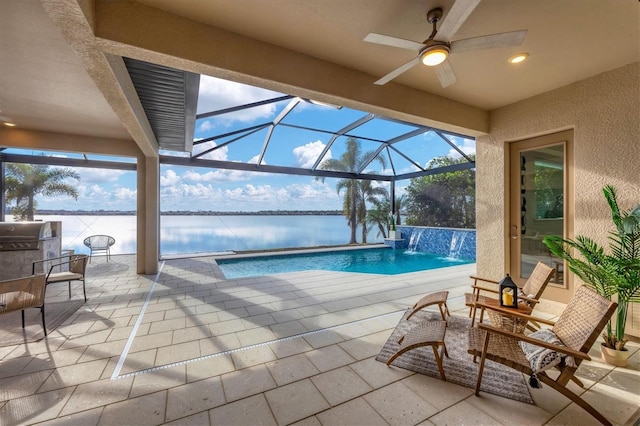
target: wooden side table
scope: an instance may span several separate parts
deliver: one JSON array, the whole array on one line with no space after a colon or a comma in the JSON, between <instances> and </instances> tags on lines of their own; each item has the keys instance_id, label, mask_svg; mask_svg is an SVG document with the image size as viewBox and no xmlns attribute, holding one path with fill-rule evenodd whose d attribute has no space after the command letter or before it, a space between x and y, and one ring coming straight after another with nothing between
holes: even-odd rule
<instances>
[{"instance_id":1,"label":"wooden side table","mask_svg":"<svg viewBox=\"0 0 640 426\"><path fill-rule=\"evenodd\" d=\"M516 312L521 314L530 315L532 311L532 308L523 303L519 303L517 308L512 308L501 306L498 299L487 299L482 303L482 307L479 322L482 322L486 306L487 308L487 314L492 325L496 327L519 333L523 333L527 324L527 320L509 315L507 311ZM475 318L473 318L471 326L473 326ZM500 311L491 308L497 308L502 310Z\"/></svg>"}]
</instances>

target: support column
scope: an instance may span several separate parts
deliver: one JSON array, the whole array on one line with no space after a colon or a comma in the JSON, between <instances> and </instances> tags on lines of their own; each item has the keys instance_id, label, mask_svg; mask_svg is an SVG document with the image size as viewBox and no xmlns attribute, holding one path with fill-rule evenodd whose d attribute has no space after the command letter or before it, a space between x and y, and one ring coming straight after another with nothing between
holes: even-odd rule
<instances>
[{"instance_id":1,"label":"support column","mask_svg":"<svg viewBox=\"0 0 640 426\"><path fill-rule=\"evenodd\" d=\"M139 156L138 161L137 186L138 191L137 198L137 205L138 209L137 216L137 272L141 274L155 274L158 270L159 248L159 217L160 213L159 202L159 157L149 157Z\"/></svg>"},{"instance_id":2,"label":"support column","mask_svg":"<svg viewBox=\"0 0 640 426\"><path fill-rule=\"evenodd\" d=\"M390 196L391 210L391 214L395 217L396 206L395 199L395 180L390 181Z\"/></svg>"}]
</instances>

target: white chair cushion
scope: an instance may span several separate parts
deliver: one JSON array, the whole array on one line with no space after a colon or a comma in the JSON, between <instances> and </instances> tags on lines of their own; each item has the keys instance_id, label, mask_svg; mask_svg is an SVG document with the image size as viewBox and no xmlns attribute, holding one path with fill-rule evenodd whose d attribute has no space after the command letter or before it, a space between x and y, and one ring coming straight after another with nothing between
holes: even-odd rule
<instances>
[{"instance_id":1,"label":"white chair cushion","mask_svg":"<svg viewBox=\"0 0 640 426\"><path fill-rule=\"evenodd\" d=\"M47 279L47 283L62 282L78 280L82 280L83 276L80 274L69 272L60 272L56 273L51 273Z\"/></svg>"},{"instance_id":2,"label":"white chair cushion","mask_svg":"<svg viewBox=\"0 0 640 426\"><path fill-rule=\"evenodd\" d=\"M523 341L518 341L519 344L531 366L534 374L539 372L544 371L557 365L561 362L563 355L553 350ZM550 343L564 346L560 339L549 329L541 329L530 334L529 337L544 341Z\"/></svg>"}]
</instances>

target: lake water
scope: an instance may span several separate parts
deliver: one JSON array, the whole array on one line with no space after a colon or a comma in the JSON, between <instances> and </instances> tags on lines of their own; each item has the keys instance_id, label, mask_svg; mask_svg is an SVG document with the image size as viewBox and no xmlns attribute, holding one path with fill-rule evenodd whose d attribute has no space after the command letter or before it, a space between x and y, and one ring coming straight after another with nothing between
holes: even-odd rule
<instances>
[{"instance_id":1,"label":"lake water","mask_svg":"<svg viewBox=\"0 0 640 426\"><path fill-rule=\"evenodd\" d=\"M160 235L162 255L272 249L348 244L350 232L345 216L294 216L234 215L224 216L161 216L161 230ZM37 215L38 220L62 222L62 249L73 249L78 253L89 253L88 249L83 245L83 239L90 235L103 234L113 236L117 242L112 248L112 254L132 254L136 252L136 216L105 216ZM367 242L372 243L384 241L376 228L369 232ZM358 229L358 240L362 232ZM9 214L7 220L12 220Z\"/></svg>"}]
</instances>

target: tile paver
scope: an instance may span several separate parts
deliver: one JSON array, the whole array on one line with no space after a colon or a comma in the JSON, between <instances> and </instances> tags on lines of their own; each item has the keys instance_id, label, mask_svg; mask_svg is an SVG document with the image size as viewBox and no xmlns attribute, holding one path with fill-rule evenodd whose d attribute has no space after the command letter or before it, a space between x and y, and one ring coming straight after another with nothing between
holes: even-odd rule
<instances>
[{"instance_id":1,"label":"tile paver","mask_svg":"<svg viewBox=\"0 0 640 426\"><path fill-rule=\"evenodd\" d=\"M309 379L303 380L279 387L273 390L266 392L266 397L273 412L278 424L288 424L302 419L306 417L329 408L329 404L318 390Z\"/></svg>"},{"instance_id":2,"label":"tile paver","mask_svg":"<svg viewBox=\"0 0 640 426\"><path fill-rule=\"evenodd\" d=\"M370 392L373 388L369 385L347 366L339 368L317 375L311 378L312 381L328 402L333 406L335 406L354 398Z\"/></svg>"},{"instance_id":3,"label":"tile paver","mask_svg":"<svg viewBox=\"0 0 640 426\"><path fill-rule=\"evenodd\" d=\"M531 391L537 405L525 404L483 393L476 398L471 389L382 364L374 359L405 309L428 292L449 289L449 308L466 316L463 294L468 288L468 275L474 273L474 265L397 276L311 271L225 281L211 257L166 260L143 316L139 317L154 277L135 275L135 256L116 256L108 263L91 263L87 286L89 301L45 340L0 348L0 424L28 423L93 425L159 423L174 424L296 424L310 426L324 424L535 424L594 424L594 418L547 386ZM640 415L640 345L630 341L630 368L614 368L602 363L596 346L592 351L593 360L582 364L578 374L590 389L570 385L618 425L632 424ZM141 322L121 371L122 378L109 380L138 318ZM47 293L47 300L66 301L65 288ZM261 343L281 337L285 339L266 345Z\"/></svg>"},{"instance_id":4,"label":"tile paver","mask_svg":"<svg viewBox=\"0 0 640 426\"><path fill-rule=\"evenodd\" d=\"M387 421L382 417L362 398L357 398L320 413L317 416L322 424L351 426L362 425L372 426L381 425L388 425Z\"/></svg>"},{"instance_id":5,"label":"tile paver","mask_svg":"<svg viewBox=\"0 0 640 426\"><path fill-rule=\"evenodd\" d=\"M268 426L277 424L266 400L263 394L253 396L215 408L209 411L210 423L215 425L240 426L252 425L253 426Z\"/></svg>"}]
</instances>

